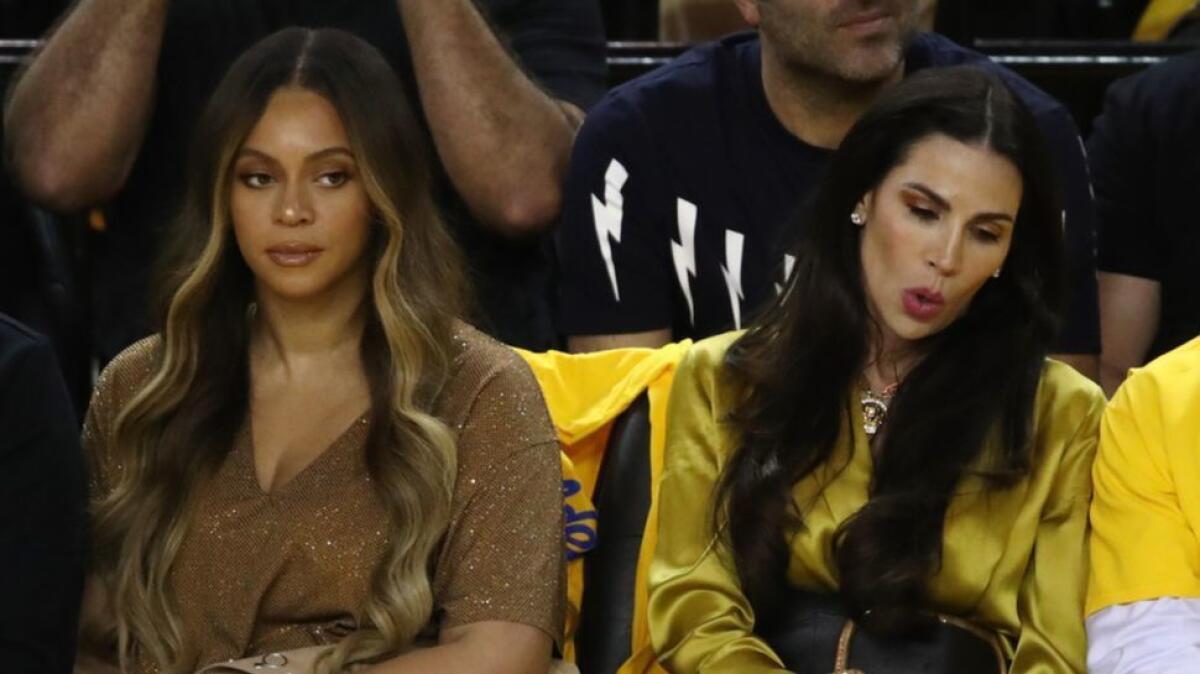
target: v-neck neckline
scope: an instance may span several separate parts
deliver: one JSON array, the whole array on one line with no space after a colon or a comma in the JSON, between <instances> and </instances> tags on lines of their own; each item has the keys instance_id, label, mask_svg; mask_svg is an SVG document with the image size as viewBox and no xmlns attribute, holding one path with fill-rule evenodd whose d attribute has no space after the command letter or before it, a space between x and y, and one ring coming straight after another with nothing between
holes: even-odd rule
<instances>
[{"instance_id":1,"label":"v-neck neckline","mask_svg":"<svg viewBox=\"0 0 1200 674\"><path fill-rule=\"evenodd\" d=\"M258 497L268 499L279 499L293 490L293 485L304 481L324 464L331 462L338 455L343 445L354 444L350 441L357 435L356 431L368 425L370 410L366 410L349 423L334 440L286 482L274 486L269 490L264 488L258 476L254 435L253 415L248 413L242 436L240 456L244 465L242 472L246 475L253 490Z\"/></svg>"}]
</instances>

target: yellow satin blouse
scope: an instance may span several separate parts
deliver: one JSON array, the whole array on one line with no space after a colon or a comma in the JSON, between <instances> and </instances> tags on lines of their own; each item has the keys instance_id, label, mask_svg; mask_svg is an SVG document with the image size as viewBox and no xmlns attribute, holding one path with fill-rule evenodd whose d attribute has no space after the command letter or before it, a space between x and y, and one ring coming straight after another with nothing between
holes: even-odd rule
<instances>
[{"instance_id":1,"label":"yellow satin blouse","mask_svg":"<svg viewBox=\"0 0 1200 674\"><path fill-rule=\"evenodd\" d=\"M1011 490L988 492L978 477L965 478L946 515L942 568L929 584L930 609L956 615L1002 634L1016 673L1085 672L1083 611L1087 573L1086 534L1091 485L1090 473L1104 401L1100 388L1064 364L1047 360L1036 401L1035 434L1036 456L1031 474ZM751 674L786 671L778 657L753 633L754 615L723 544L715 537L710 524L711 498L725 461L735 445L732 428L723 423L734 402L732 390L719 377L723 355L740 333L728 333L697 343L677 370L669 411L665 467L660 488L658 544L650 572L649 621L654 648L668 671ZM841 439L830 464L797 484L794 493L806 526L792 538L788 579L795 587L833 592L839 583L831 552L835 530L867 501L873 462L862 427L859 402L848 395Z\"/></svg>"}]
</instances>

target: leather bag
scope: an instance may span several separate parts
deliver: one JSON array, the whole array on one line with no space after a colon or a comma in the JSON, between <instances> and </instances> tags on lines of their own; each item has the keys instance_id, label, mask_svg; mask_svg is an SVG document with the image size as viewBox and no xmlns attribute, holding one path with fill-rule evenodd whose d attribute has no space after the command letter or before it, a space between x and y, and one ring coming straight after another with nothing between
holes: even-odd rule
<instances>
[{"instance_id":1,"label":"leather bag","mask_svg":"<svg viewBox=\"0 0 1200 674\"><path fill-rule=\"evenodd\" d=\"M196 674L313 674L318 658L324 653L332 649L332 646L315 646L217 663L211 664L199 670Z\"/></svg>"},{"instance_id":2,"label":"leather bag","mask_svg":"<svg viewBox=\"0 0 1200 674\"><path fill-rule=\"evenodd\" d=\"M933 614L929 629L913 636L883 637L863 630L845 613L838 596L797 590L789 591L780 617L759 634L782 660L787 669L800 674L961 674L968 672L975 674L1008 674L1008 663L998 635L956 617Z\"/></svg>"},{"instance_id":3,"label":"leather bag","mask_svg":"<svg viewBox=\"0 0 1200 674\"><path fill-rule=\"evenodd\" d=\"M212 664L199 670L196 674L313 674L319 657L333 646L315 646ZM548 674L579 674L579 670L574 665L561 660L552 660Z\"/></svg>"}]
</instances>

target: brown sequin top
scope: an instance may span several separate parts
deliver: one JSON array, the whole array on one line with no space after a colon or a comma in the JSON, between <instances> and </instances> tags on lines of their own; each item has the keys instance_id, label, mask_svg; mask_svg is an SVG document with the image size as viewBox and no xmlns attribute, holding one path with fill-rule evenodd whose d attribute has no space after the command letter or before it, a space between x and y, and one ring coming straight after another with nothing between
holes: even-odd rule
<instances>
[{"instance_id":1,"label":"brown sequin top","mask_svg":"<svg viewBox=\"0 0 1200 674\"><path fill-rule=\"evenodd\" d=\"M249 429L242 429L214 479L194 485L187 534L169 576L170 591L181 617L188 651L198 666L227 659L336 641L358 625L375 569L389 547L387 515L370 482L363 451L368 423L364 417L350 426L325 452L293 479L268 495L256 480ZM536 626L557 640L561 632L564 590L560 461L554 431L534 377L515 352L464 325L455 334L455 370L436 407L437 415L458 432L458 472L449 527L433 561L434 617L429 632L479 621L506 621ZM150 375L158 342L154 337L128 348L101 374L87 417L83 439L94 461L93 494L104 494L122 467L105 440L120 410ZM142 661L137 671L157 672L153 662Z\"/></svg>"}]
</instances>

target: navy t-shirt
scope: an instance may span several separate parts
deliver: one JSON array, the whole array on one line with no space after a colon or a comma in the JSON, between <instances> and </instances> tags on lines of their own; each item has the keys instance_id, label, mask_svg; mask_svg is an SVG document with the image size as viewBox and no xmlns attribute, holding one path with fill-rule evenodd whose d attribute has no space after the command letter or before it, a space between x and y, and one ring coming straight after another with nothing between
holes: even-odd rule
<instances>
[{"instance_id":1,"label":"navy t-shirt","mask_svg":"<svg viewBox=\"0 0 1200 674\"><path fill-rule=\"evenodd\" d=\"M1195 271L1200 260L1200 219L1196 206L1196 191L1200 181L1200 52L1192 52L1115 83L1108 90L1103 113L1097 120L1087 147L1096 189L1098 254L1099 270L1158 281L1161 293L1159 325L1147 357L1147 361L1180 345L1200 334L1200 282Z\"/></svg>"},{"instance_id":2,"label":"navy t-shirt","mask_svg":"<svg viewBox=\"0 0 1200 674\"><path fill-rule=\"evenodd\" d=\"M92 295L95 349L104 362L150 330L147 309L151 264L180 204L187 154L193 127L205 103L235 59L260 39L287 26L340 28L361 37L381 51L397 71L417 114L422 115L406 34L396 0L355 0L349 3L308 0L173 0L170 5L157 72L156 98L144 145L124 188L109 207L109 228L93 241ZM497 338L529 348L548 348L554 338L548 293L549 266L539 240L511 241L488 231L475 221L434 156L437 200L467 257L480 311L473 320ZM587 109L601 98L606 88L603 25L597 0L481 0L477 3L524 70L553 96Z\"/></svg>"},{"instance_id":3,"label":"navy t-shirt","mask_svg":"<svg viewBox=\"0 0 1200 674\"><path fill-rule=\"evenodd\" d=\"M770 110L762 84L760 41L755 33L744 33L695 48L663 67L613 90L590 114L576 142L566 188L560 251L563 272L558 311L561 329L568 335L617 334L670 328L674 338L700 338L743 325L776 294L790 268L788 223L816 184L832 152L806 144L788 132ZM1031 109L1055 153L1065 198L1070 310L1057 352L1097 353L1099 346L1094 250L1094 215L1083 148L1073 120L1062 105L1014 73L936 34L918 35L905 56L908 73L929 67L974 63L996 71Z\"/></svg>"}]
</instances>

